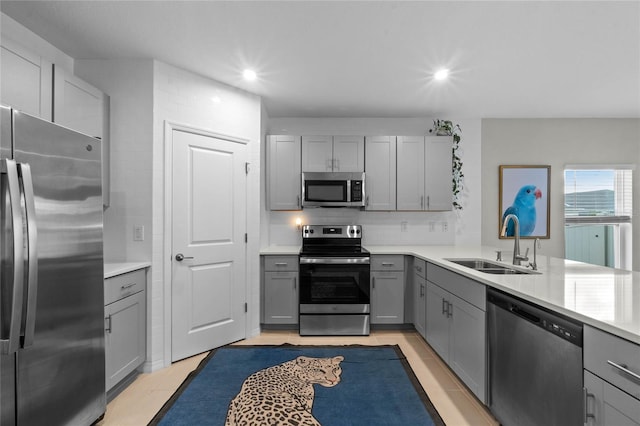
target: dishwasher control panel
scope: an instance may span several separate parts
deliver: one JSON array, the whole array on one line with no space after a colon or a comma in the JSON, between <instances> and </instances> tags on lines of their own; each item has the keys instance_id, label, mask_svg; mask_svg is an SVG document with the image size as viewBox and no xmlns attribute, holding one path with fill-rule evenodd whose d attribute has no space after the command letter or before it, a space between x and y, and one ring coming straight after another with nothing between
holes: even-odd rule
<instances>
[{"instance_id":1,"label":"dishwasher control panel","mask_svg":"<svg viewBox=\"0 0 640 426\"><path fill-rule=\"evenodd\" d=\"M550 321L546 319L542 319L541 322L542 327L554 334L555 334L564 339L572 342L578 345L582 344L581 334L572 327L566 327L554 321Z\"/></svg>"}]
</instances>

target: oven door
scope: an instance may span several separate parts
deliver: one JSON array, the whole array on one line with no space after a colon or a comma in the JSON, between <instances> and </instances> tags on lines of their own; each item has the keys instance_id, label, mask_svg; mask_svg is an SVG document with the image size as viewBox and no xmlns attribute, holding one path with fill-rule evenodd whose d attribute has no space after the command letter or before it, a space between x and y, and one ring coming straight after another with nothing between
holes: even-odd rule
<instances>
[{"instance_id":1,"label":"oven door","mask_svg":"<svg viewBox=\"0 0 640 426\"><path fill-rule=\"evenodd\" d=\"M370 295L370 257L364 257L358 258L300 257L300 313L369 313Z\"/></svg>"}]
</instances>

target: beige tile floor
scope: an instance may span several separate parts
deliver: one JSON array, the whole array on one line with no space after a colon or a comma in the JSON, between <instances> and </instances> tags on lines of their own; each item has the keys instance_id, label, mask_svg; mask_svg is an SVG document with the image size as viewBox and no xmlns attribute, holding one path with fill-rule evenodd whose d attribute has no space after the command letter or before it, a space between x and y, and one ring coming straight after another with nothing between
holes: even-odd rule
<instances>
[{"instance_id":1,"label":"beige tile floor","mask_svg":"<svg viewBox=\"0 0 640 426\"><path fill-rule=\"evenodd\" d=\"M298 344L354 344L373 345L398 344L405 355L417 377L446 424L450 426L467 425L498 425L496 421L484 406L467 390L421 337L414 331L373 331L369 337L301 337L294 331L265 331L259 336L236 343L237 345ZM201 354L173 364L169 367L153 373L141 375L108 405L105 417L97 426L137 426L146 425L187 376L207 354Z\"/></svg>"}]
</instances>

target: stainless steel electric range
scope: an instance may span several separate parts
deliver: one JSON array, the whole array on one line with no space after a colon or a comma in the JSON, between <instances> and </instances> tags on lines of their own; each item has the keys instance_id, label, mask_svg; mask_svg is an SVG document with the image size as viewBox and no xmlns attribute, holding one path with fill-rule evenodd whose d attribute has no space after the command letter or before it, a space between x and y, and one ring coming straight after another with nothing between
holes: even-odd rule
<instances>
[{"instance_id":1,"label":"stainless steel electric range","mask_svg":"<svg viewBox=\"0 0 640 426\"><path fill-rule=\"evenodd\" d=\"M370 330L370 253L362 247L362 227L358 225L307 225L302 228L302 248L300 254L299 290L300 298L299 315L300 335L368 335Z\"/></svg>"}]
</instances>

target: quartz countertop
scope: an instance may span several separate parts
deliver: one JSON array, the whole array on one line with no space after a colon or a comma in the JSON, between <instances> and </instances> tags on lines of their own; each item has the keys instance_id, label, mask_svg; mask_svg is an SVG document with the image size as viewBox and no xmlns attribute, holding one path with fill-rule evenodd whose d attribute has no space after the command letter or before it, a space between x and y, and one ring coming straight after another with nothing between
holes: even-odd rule
<instances>
[{"instance_id":1,"label":"quartz countertop","mask_svg":"<svg viewBox=\"0 0 640 426\"><path fill-rule=\"evenodd\" d=\"M109 278L126 273L145 268L150 267L151 263L149 262L124 262L120 263L104 263L104 279Z\"/></svg>"},{"instance_id":2,"label":"quartz countertop","mask_svg":"<svg viewBox=\"0 0 640 426\"><path fill-rule=\"evenodd\" d=\"M443 267L491 287L523 299L638 344L640 344L640 273L610 268L563 259L537 255L538 274L496 275L480 272L454 263L447 260L453 258L480 258L492 261L496 260L496 248L480 246L368 246L364 247L373 254L398 254L414 256ZM260 251L264 255L295 255L299 253L299 247L272 246ZM501 264L516 268L511 263L512 251L503 251Z\"/></svg>"}]
</instances>

